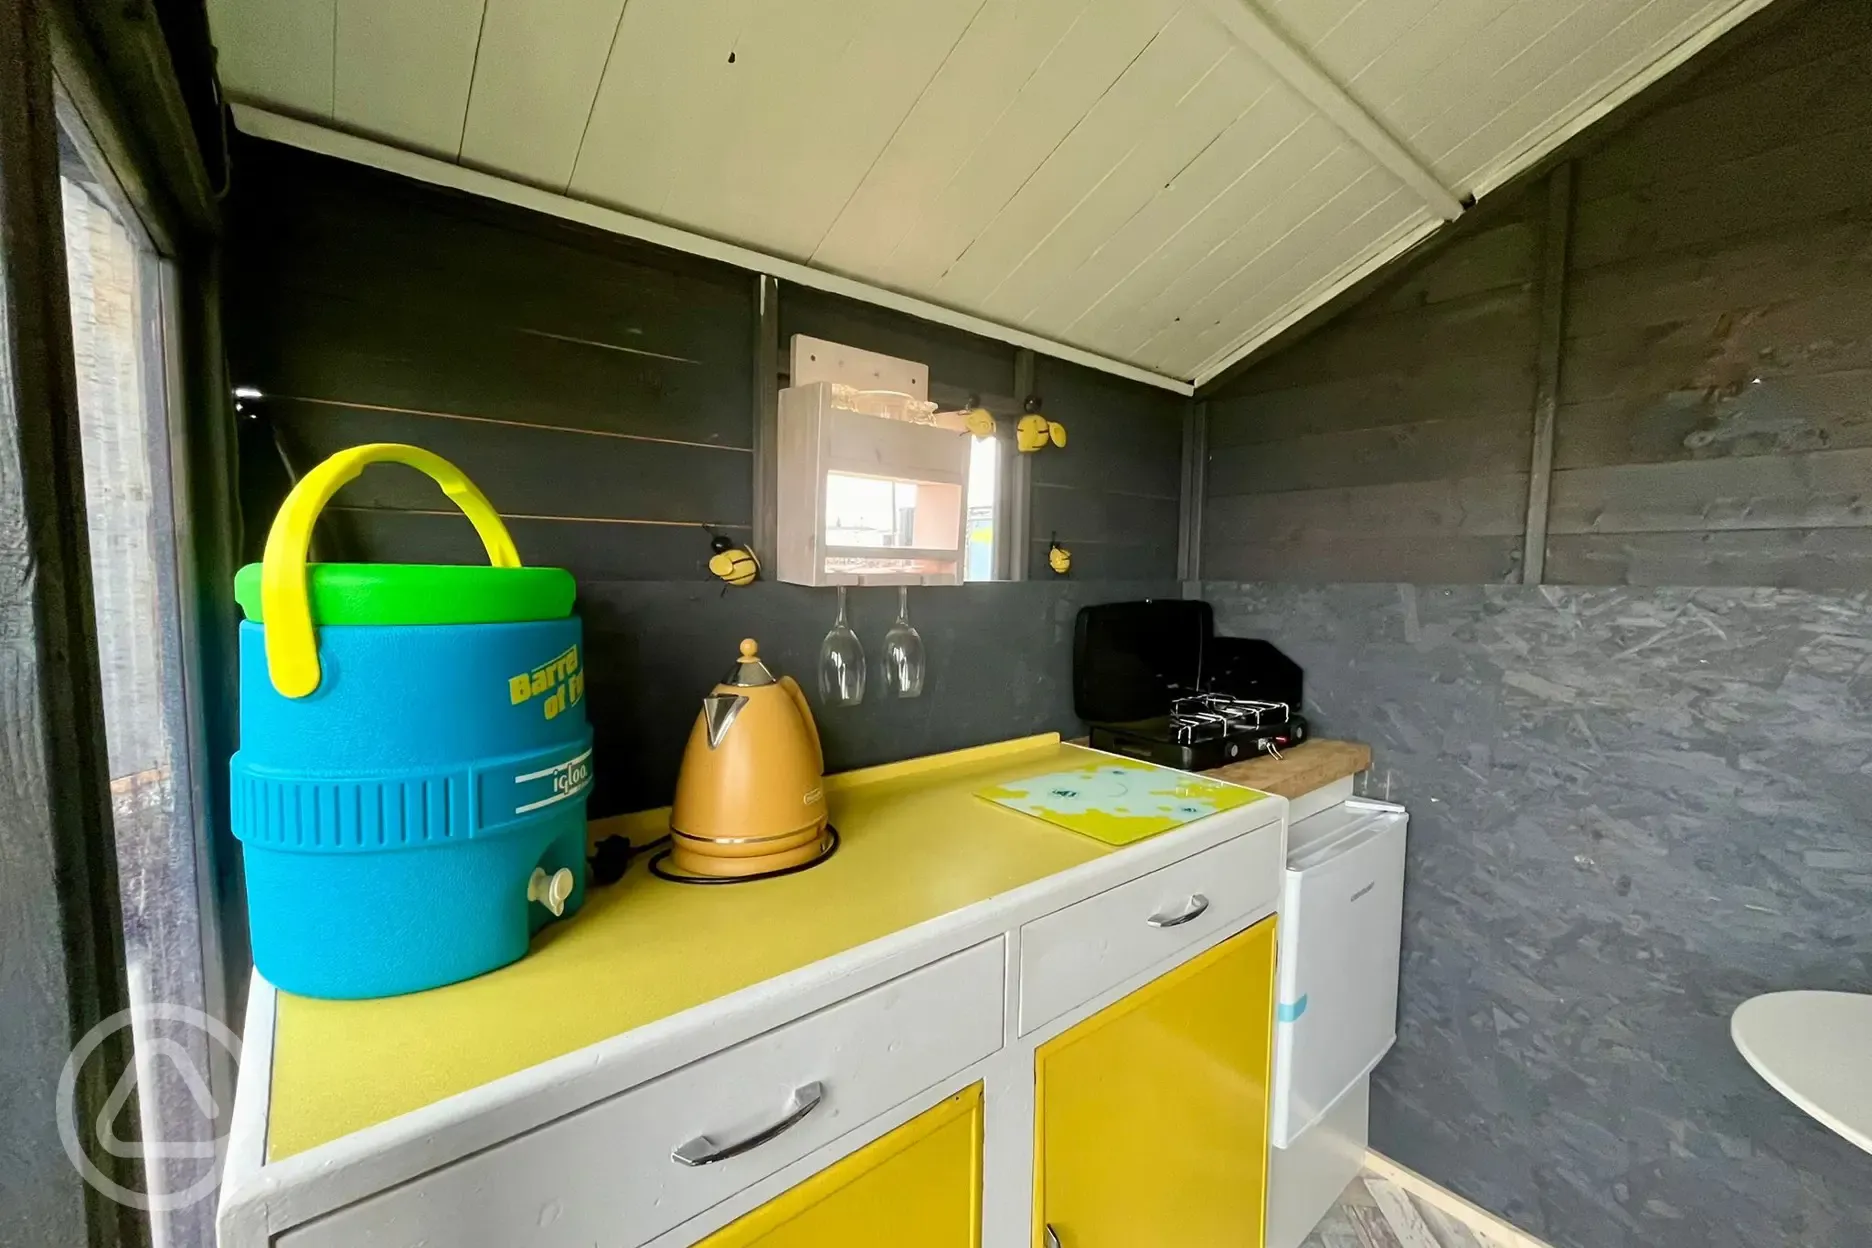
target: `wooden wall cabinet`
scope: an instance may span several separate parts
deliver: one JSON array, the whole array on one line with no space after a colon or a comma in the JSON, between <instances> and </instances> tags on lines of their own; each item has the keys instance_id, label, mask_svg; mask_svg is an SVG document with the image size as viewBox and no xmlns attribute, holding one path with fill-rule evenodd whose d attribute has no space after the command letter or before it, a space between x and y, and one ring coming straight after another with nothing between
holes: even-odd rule
<instances>
[{"instance_id":1,"label":"wooden wall cabinet","mask_svg":"<svg viewBox=\"0 0 1872 1248\"><path fill-rule=\"evenodd\" d=\"M776 566L778 580L803 585L959 584L964 580L970 438L961 430L852 410L846 388L822 381L783 389L779 401Z\"/></svg>"}]
</instances>

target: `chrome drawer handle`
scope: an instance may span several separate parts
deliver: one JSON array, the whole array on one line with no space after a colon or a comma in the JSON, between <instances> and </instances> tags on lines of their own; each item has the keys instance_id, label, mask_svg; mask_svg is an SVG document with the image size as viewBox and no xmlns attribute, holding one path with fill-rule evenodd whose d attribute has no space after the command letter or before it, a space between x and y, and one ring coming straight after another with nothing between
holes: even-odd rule
<instances>
[{"instance_id":1,"label":"chrome drawer handle","mask_svg":"<svg viewBox=\"0 0 1872 1248\"><path fill-rule=\"evenodd\" d=\"M795 1089L790 1095L780 1120L738 1141L720 1144L708 1135L699 1136L677 1147L671 1154L674 1161L687 1167L697 1167L726 1160L748 1152L774 1139L798 1124L815 1110L824 1098L824 1085L815 1080Z\"/></svg>"},{"instance_id":2,"label":"chrome drawer handle","mask_svg":"<svg viewBox=\"0 0 1872 1248\"><path fill-rule=\"evenodd\" d=\"M1197 893L1191 895L1182 910L1174 914L1158 914L1150 916L1146 921L1150 926L1161 928L1175 927L1191 922L1205 913L1210 904L1209 899L1203 894Z\"/></svg>"},{"instance_id":3,"label":"chrome drawer handle","mask_svg":"<svg viewBox=\"0 0 1872 1248\"><path fill-rule=\"evenodd\" d=\"M1061 1242L1058 1235L1049 1223L1045 1227L1046 1248L1061 1248Z\"/></svg>"}]
</instances>

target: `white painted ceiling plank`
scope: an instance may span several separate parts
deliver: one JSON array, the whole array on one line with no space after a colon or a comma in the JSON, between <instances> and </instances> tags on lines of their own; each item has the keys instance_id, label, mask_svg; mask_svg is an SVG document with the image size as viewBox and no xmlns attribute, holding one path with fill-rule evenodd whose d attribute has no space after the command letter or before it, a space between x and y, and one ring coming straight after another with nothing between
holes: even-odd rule
<instances>
[{"instance_id":1,"label":"white painted ceiling plank","mask_svg":"<svg viewBox=\"0 0 1872 1248\"><path fill-rule=\"evenodd\" d=\"M463 161L558 190L567 185L626 0L557 0L544 6L532 0L488 0L468 106L461 152Z\"/></svg>"},{"instance_id":2,"label":"white painted ceiling plank","mask_svg":"<svg viewBox=\"0 0 1872 1248\"><path fill-rule=\"evenodd\" d=\"M1497 48L1501 55L1487 59L1465 54L1459 61L1468 78L1461 93L1444 89L1429 97L1435 102L1411 123L1412 140L1441 155L1489 125L1528 94L1537 92L1550 73L1589 52L1597 33L1629 22L1631 18L1658 8L1655 0L1589 0L1555 19L1551 6L1532 4L1524 0L1511 15L1524 21L1501 21L1482 46ZM1404 106L1414 109L1425 99L1419 95Z\"/></svg>"},{"instance_id":3,"label":"white painted ceiling plank","mask_svg":"<svg viewBox=\"0 0 1872 1248\"><path fill-rule=\"evenodd\" d=\"M208 14L218 53L218 71L231 94L243 99L266 103L285 111L330 118L333 104L333 58L336 0L208 0Z\"/></svg>"},{"instance_id":4,"label":"white painted ceiling plank","mask_svg":"<svg viewBox=\"0 0 1872 1248\"><path fill-rule=\"evenodd\" d=\"M337 0L334 101L333 116L340 124L370 134L384 136L410 148L454 159L459 153L485 0Z\"/></svg>"},{"instance_id":5,"label":"white painted ceiling plank","mask_svg":"<svg viewBox=\"0 0 1872 1248\"><path fill-rule=\"evenodd\" d=\"M770 181L781 176L806 136L778 136L766 127L773 111L824 100L830 87L841 81L836 68L854 32L865 24L863 0L793 0L789 3L755 3L729 42L713 50L714 64L699 78L677 84L680 95L660 102L663 110L686 112L690 134L655 214L716 236L733 239L778 254L794 255L791 250L772 246L772 238L804 232L792 219L798 207L778 192L765 202L769 221L750 230L748 216L759 213ZM766 144L764 149L747 142L756 134Z\"/></svg>"},{"instance_id":6,"label":"white painted ceiling plank","mask_svg":"<svg viewBox=\"0 0 1872 1248\"><path fill-rule=\"evenodd\" d=\"M1329 280L1348 255L1361 255L1385 238L1422 205L1400 201L1397 183L1375 170L1307 218L1275 244L1217 285L1182 314L1181 334L1164 333L1136 349L1136 358L1176 359L1191 372L1241 336L1245 327L1270 319L1299 294Z\"/></svg>"},{"instance_id":7,"label":"white painted ceiling plank","mask_svg":"<svg viewBox=\"0 0 1872 1248\"><path fill-rule=\"evenodd\" d=\"M929 202L918 223L882 261L865 270L890 284L932 290L947 270L1167 23L1180 5L1149 0L1096 0L1025 84L1001 118L945 187Z\"/></svg>"},{"instance_id":8,"label":"white painted ceiling plank","mask_svg":"<svg viewBox=\"0 0 1872 1248\"><path fill-rule=\"evenodd\" d=\"M1464 85L1457 71L1448 63L1470 41L1512 6L1515 0L1440 0L1348 78L1342 78L1351 94L1375 114L1386 118L1388 123L1407 131L1396 110L1399 98L1425 82L1458 91ZM1343 74L1346 67L1338 65L1333 72Z\"/></svg>"},{"instance_id":9,"label":"white painted ceiling plank","mask_svg":"<svg viewBox=\"0 0 1872 1248\"><path fill-rule=\"evenodd\" d=\"M1362 72L1439 9L1442 0L1383 0L1383 2L1363 5L1352 20L1314 29L1306 26L1295 30L1310 53L1335 79L1352 87ZM1354 94L1370 105L1371 101L1354 90ZM1508 0L1490 0L1498 6Z\"/></svg>"},{"instance_id":10,"label":"white painted ceiling plank","mask_svg":"<svg viewBox=\"0 0 1872 1248\"><path fill-rule=\"evenodd\" d=\"M1360 196L1377 170L1363 150L1346 141L1231 234L1222 240L1149 299L1126 298L1120 316L1109 321L1091 341L1125 343L1127 351L1137 351L1162 332L1186 342L1199 338L1209 327L1212 293L1269 257L1293 246L1295 236L1308 237L1320 229L1322 220L1336 221L1349 200ZM1387 177L1382 182L1386 194L1397 183Z\"/></svg>"},{"instance_id":11,"label":"white painted ceiling plank","mask_svg":"<svg viewBox=\"0 0 1872 1248\"><path fill-rule=\"evenodd\" d=\"M1182 359L1192 369L1214 354L1219 347L1239 337L1243 329L1279 309L1293 294L1327 278L1344 256L1323 254L1336 242L1345 242L1353 255L1365 250L1407 213L1395 204L1398 184L1374 171L1356 180L1258 254L1219 281L1183 313L1179 324L1165 324L1157 334L1134 349L1140 357Z\"/></svg>"},{"instance_id":12,"label":"white painted ceiling plank","mask_svg":"<svg viewBox=\"0 0 1872 1248\"><path fill-rule=\"evenodd\" d=\"M1400 189L1380 200L1276 276L1237 292L1245 297L1219 319L1236 328L1259 325L1284 313L1291 306L1310 297L1310 292L1336 281L1342 272L1354 266L1356 260L1380 246L1402 229L1424 220L1427 212L1409 193ZM1216 349L1209 345L1217 340L1213 335L1204 345L1212 357ZM1244 334L1237 331L1229 341L1239 340ZM1192 359L1192 367L1199 366L1204 360Z\"/></svg>"},{"instance_id":13,"label":"white painted ceiling plank","mask_svg":"<svg viewBox=\"0 0 1872 1248\"><path fill-rule=\"evenodd\" d=\"M1545 133L1537 133L1529 146L1507 152L1475 174L1474 193L1482 195L1539 163L1560 146L1593 125L1700 52L1704 48L1773 1L1769 0L1734 0L1728 6L1717 6L1717 14L1709 23L1664 52L1636 74L1616 86L1581 112L1562 119Z\"/></svg>"},{"instance_id":14,"label":"white painted ceiling plank","mask_svg":"<svg viewBox=\"0 0 1872 1248\"><path fill-rule=\"evenodd\" d=\"M1176 254L1197 254L1248 211L1240 206L1276 193L1340 142L1336 133L1283 84L1269 90L1213 143L1207 146L1077 267L1054 282L1016 320L1024 326L1054 325L1069 333L1076 319L1095 310L1126 282L1155 263L1175 266Z\"/></svg>"},{"instance_id":15,"label":"white painted ceiling plank","mask_svg":"<svg viewBox=\"0 0 1872 1248\"><path fill-rule=\"evenodd\" d=\"M1125 157L1006 271L978 304L984 314L1007 319L1017 318L1065 280L1178 177L1187 166L1245 116L1270 90L1285 90L1247 53L1230 47L1225 55Z\"/></svg>"},{"instance_id":16,"label":"white painted ceiling plank","mask_svg":"<svg viewBox=\"0 0 1872 1248\"><path fill-rule=\"evenodd\" d=\"M1087 0L988 0L814 250L813 263L845 272L870 272L919 222L926 208L984 140L1046 55L1071 30L1086 8Z\"/></svg>"},{"instance_id":17,"label":"white painted ceiling plank","mask_svg":"<svg viewBox=\"0 0 1872 1248\"><path fill-rule=\"evenodd\" d=\"M1316 114L1309 114L1305 123L1260 160L1184 228L1169 238L1160 238L1148 259L1068 326L1076 341L1137 344L1145 335L1137 331L1160 312L1171 321L1182 311L1168 297L1173 289L1198 282L1205 267L1232 249L1253 248L1281 234L1295 221L1370 167L1370 158L1351 145L1338 130Z\"/></svg>"},{"instance_id":18,"label":"white painted ceiling plank","mask_svg":"<svg viewBox=\"0 0 1872 1248\"><path fill-rule=\"evenodd\" d=\"M1022 328L994 322L920 298L621 211L343 131L250 105L236 104L233 117L244 134L375 168L436 186L494 200L660 246L766 274L810 288L880 306L1187 396L1192 388L1187 380L1162 375Z\"/></svg>"},{"instance_id":19,"label":"white painted ceiling plank","mask_svg":"<svg viewBox=\"0 0 1872 1248\"><path fill-rule=\"evenodd\" d=\"M1422 76L1382 106L1384 115L1406 136L1418 136L1448 109L1469 110L1481 121L1494 110L1480 97L1503 67L1519 61L1523 79L1527 75L1525 56L1530 47L1558 48L1549 41L1570 13L1586 4L1610 3L1624 7L1632 6L1631 0L1515 0L1460 43L1446 43L1447 54L1432 73Z\"/></svg>"},{"instance_id":20,"label":"white painted ceiling plank","mask_svg":"<svg viewBox=\"0 0 1872 1248\"><path fill-rule=\"evenodd\" d=\"M1428 213L1427 209L1421 212L1419 221L1399 231L1397 235L1346 267L1344 274L1336 283L1323 286L1308 304L1291 308L1278 319L1246 333L1240 341L1216 355L1196 370L1192 378L1197 386L1207 385L1253 352L1299 323L1317 307L1335 298L1369 274L1395 262L1431 236L1446 228L1448 223Z\"/></svg>"},{"instance_id":21,"label":"white painted ceiling plank","mask_svg":"<svg viewBox=\"0 0 1872 1248\"><path fill-rule=\"evenodd\" d=\"M704 150L702 135L720 132L724 99L734 67L725 60L755 6L754 0L630 0L623 13L569 185L571 193L661 219L670 188L685 163Z\"/></svg>"},{"instance_id":22,"label":"white painted ceiling plank","mask_svg":"<svg viewBox=\"0 0 1872 1248\"><path fill-rule=\"evenodd\" d=\"M1326 33L1343 25L1355 15L1362 21L1371 19L1373 8L1382 8L1395 4L1397 0L1379 0L1376 5L1369 5L1366 0L1256 0L1264 12L1290 33L1310 45Z\"/></svg>"},{"instance_id":23,"label":"white painted ceiling plank","mask_svg":"<svg viewBox=\"0 0 1872 1248\"><path fill-rule=\"evenodd\" d=\"M808 258L976 16L983 0L847 0L818 10L809 22L791 5L767 5L774 27L751 27L741 42L738 62L745 86L736 126L708 158L693 160L665 206L668 215L785 255Z\"/></svg>"},{"instance_id":24,"label":"white painted ceiling plank","mask_svg":"<svg viewBox=\"0 0 1872 1248\"><path fill-rule=\"evenodd\" d=\"M1529 82L1524 92L1510 99L1487 123L1466 135L1427 131L1425 143L1447 147L1435 157L1441 168L1461 170L1464 178L1472 178L1507 154L1527 149L1567 118L1583 112L1614 89L1638 75L1659 56L1709 24L1719 5L1655 1L1634 11L1608 33L1586 32L1589 41L1569 62L1556 67L1538 82Z\"/></svg>"},{"instance_id":25,"label":"white painted ceiling plank","mask_svg":"<svg viewBox=\"0 0 1872 1248\"><path fill-rule=\"evenodd\" d=\"M1314 255L1325 264L1296 265L1274 290L1255 294L1231 314L1230 323L1247 327L1215 348L1207 358L1187 364L1192 374L1212 370L1219 359L1233 360L1246 342L1261 343L1394 256L1400 238L1415 240L1444 223L1410 197L1396 193L1377 208L1346 227Z\"/></svg>"},{"instance_id":26,"label":"white painted ceiling plank","mask_svg":"<svg viewBox=\"0 0 1872 1248\"><path fill-rule=\"evenodd\" d=\"M1187 10L1177 15L1086 114L948 270L935 289L939 297L963 306L980 307L987 293L1000 284L1025 256L1146 143L1165 141L1164 124L1172 118L1187 124L1188 116L1177 112L1181 102L1207 82L1230 51L1213 40L1213 27L1196 12Z\"/></svg>"}]
</instances>

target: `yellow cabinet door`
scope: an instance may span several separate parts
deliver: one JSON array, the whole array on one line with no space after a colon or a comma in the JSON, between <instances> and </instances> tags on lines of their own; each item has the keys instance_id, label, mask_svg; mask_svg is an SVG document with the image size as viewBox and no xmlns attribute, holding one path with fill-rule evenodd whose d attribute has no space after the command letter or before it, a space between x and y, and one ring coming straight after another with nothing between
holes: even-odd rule
<instances>
[{"instance_id":1,"label":"yellow cabinet door","mask_svg":"<svg viewBox=\"0 0 1872 1248\"><path fill-rule=\"evenodd\" d=\"M1034 1241L1037 1248L1065 1248L1260 1248L1263 1244L1275 948L1271 918L1189 961L1042 1045L1036 1055L1036 1176Z\"/></svg>"},{"instance_id":2,"label":"yellow cabinet door","mask_svg":"<svg viewBox=\"0 0 1872 1248\"><path fill-rule=\"evenodd\" d=\"M702 1242L702 1248L836 1248L979 1248L981 1233L982 1084L975 1084L730 1224Z\"/></svg>"}]
</instances>

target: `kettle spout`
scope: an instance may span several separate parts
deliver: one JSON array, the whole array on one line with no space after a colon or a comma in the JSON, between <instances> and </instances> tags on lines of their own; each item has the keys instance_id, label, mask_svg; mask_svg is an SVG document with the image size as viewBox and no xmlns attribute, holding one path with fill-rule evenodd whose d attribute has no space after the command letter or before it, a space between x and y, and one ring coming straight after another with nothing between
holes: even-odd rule
<instances>
[{"instance_id":1,"label":"kettle spout","mask_svg":"<svg viewBox=\"0 0 1872 1248\"><path fill-rule=\"evenodd\" d=\"M735 694L711 694L704 698L703 707L708 747L712 750L717 747L748 700L748 696Z\"/></svg>"}]
</instances>

